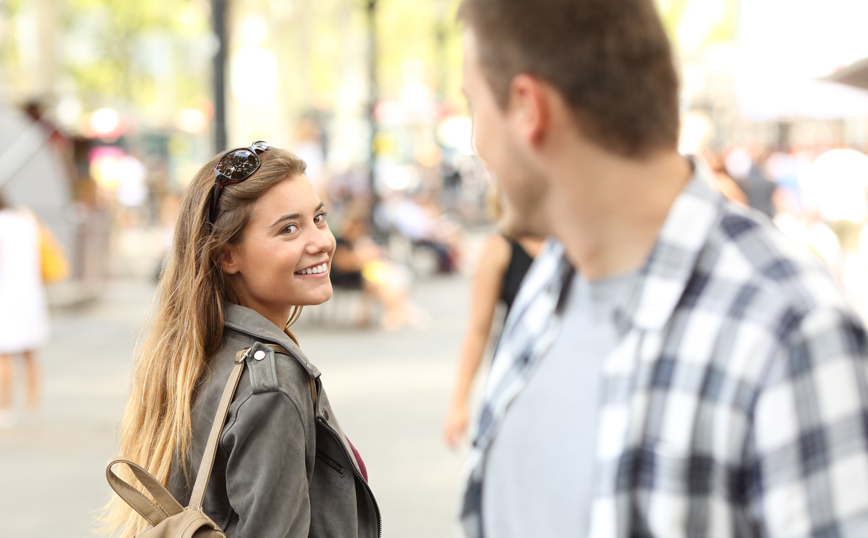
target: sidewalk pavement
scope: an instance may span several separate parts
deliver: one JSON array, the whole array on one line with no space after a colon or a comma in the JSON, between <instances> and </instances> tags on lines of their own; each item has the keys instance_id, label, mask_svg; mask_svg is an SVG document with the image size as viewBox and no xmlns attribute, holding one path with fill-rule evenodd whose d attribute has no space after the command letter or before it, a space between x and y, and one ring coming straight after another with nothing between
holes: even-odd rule
<instances>
[{"instance_id":1,"label":"sidewalk pavement","mask_svg":"<svg viewBox=\"0 0 868 538\"><path fill-rule=\"evenodd\" d=\"M432 316L428 330L404 329L393 332L378 330L326 329L304 324L297 333L306 354L321 369L323 382L344 429L364 458L384 520L383 537L441 538L454 536L460 472L465 454L449 452L440 438L440 425L446 407L468 304L468 278L461 276L423 280L414 287L414 300ZM0 537L46 538L94 536L91 525L99 508L110 494L103 468L116 449L116 430L126 395L135 341L154 292L154 284L138 281L107 282L99 300L53 313L53 339L41 352L44 380L43 409L34 420L0 432Z\"/></svg>"}]
</instances>

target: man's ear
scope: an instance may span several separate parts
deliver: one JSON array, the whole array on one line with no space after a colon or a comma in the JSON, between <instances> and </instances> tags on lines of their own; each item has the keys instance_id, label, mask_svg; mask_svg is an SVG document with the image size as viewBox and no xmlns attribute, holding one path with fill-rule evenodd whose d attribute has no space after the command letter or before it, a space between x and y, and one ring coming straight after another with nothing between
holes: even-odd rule
<instances>
[{"instance_id":1,"label":"man's ear","mask_svg":"<svg viewBox=\"0 0 868 538\"><path fill-rule=\"evenodd\" d=\"M238 246L234 244L225 244L223 247L219 262L220 262L222 271L227 274L237 274L240 270Z\"/></svg>"},{"instance_id":2,"label":"man's ear","mask_svg":"<svg viewBox=\"0 0 868 538\"><path fill-rule=\"evenodd\" d=\"M545 85L539 79L527 74L518 74L512 80L510 85L509 112L520 134L532 145L536 145L544 138L550 124L550 109Z\"/></svg>"}]
</instances>

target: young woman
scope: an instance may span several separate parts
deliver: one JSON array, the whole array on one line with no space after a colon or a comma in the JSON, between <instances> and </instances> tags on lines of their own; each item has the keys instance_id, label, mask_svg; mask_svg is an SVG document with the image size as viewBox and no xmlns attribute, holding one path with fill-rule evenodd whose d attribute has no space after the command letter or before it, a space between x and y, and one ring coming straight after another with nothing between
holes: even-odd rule
<instances>
[{"instance_id":1,"label":"young woman","mask_svg":"<svg viewBox=\"0 0 868 538\"><path fill-rule=\"evenodd\" d=\"M458 364L453 392L442 428L444 441L453 449L458 447L467 436L470 416L470 398L473 382L480 368L486 348L492 334L492 326L497 305L502 303L505 307L504 320L518 293L521 283L533 260L541 250L544 239L531 237L513 239L496 232L488 237L479 260L473 280L470 309ZM487 197L486 211L493 222L499 221L502 211L499 190L493 186Z\"/></svg>"},{"instance_id":2,"label":"young woman","mask_svg":"<svg viewBox=\"0 0 868 538\"><path fill-rule=\"evenodd\" d=\"M300 350L289 328L303 305L321 304L333 295L328 275L336 243L327 225L325 209L305 173L305 163L290 152L259 142L216 157L199 171L182 200L169 262L160 282L153 319L140 350L121 431L121 456L144 466L186 506L221 395L239 350L253 346L223 429L204 503L204 512L232 538L315 537L377 537L380 531L380 513L367 482L365 465L337 423L318 378L319 372ZM133 536L148 524L117 498L109 505L106 519L111 530L125 537ZM278 344L279 351L261 344Z\"/></svg>"},{"instance_id":3,"label":"young woman","mask_svg":"<svg viewBox=\"0 0 868 538\"><path fill-rule=\"evenodd\" d=\"M36 216L32 211L23 207L7 207L0 194L0 430L13 426L18 420L14 409L12 356L20 354L23 361L23 369L26 375L25 417L32 419L39 408L40 369L36 350L47 340L49 329L49 317L40 264L40 229Z\"/></svg>"}]
</instances>

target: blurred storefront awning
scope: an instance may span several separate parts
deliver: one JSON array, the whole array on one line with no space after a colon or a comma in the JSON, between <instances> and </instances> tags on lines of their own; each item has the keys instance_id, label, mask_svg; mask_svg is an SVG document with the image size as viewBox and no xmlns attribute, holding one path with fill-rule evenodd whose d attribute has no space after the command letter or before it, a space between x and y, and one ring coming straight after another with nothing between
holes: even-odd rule
<instances>
[{"instance_id":1,"label":"blurred storefront awning","mask_svg":"<svg viewBox=\"0 0 868 538\"><path fill-rule=\"evenodd\" d=\"M868 17L868 2L861 0L824 0L820 10L814 0L752 0L738 2L738 21L736 54L732 64L740 110L747 118L756 121L828 120L868 116L868 92L834 82L825 78L839 67L853 64L865 57L865 35L864 22Z\"/></svg>"},{"instance_id":2,"label":"blurred storefront awning","mask_svg":"<svg viewBox=\"0 0 868 538\"><path fill-rule=\"evenodd\" d=\"M865 58L824 77L824 80L840 83L868 90L868 58Z\"/></svg>"},{"instance_id":3,"label":"blurred storefront awning","mask_svg":"<svg viewBox=\"0 0 868 538\"><path fill-rule=\"evenodd\" d=\"M862 90L833 83L824 79L814 79L780 78L775 80L757 77L739 81L737 85L739 102L743 113L749 118L755 121L777 121L837 119L851 117L868 116L868 93Z\"/></svg>"}]
</instances>

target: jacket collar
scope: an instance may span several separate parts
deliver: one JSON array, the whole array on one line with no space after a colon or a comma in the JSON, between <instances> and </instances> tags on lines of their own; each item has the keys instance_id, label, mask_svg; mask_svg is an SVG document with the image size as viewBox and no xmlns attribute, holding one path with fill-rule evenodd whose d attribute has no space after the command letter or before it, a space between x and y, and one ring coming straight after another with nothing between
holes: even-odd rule
<instances>
[{"instance_id":1,"label":"jacket collar","mask_svg":"<svg viewBox=\"0 0 868 538\"><path fill-rule=\"evenodd\" d=\"M273 343L278 344L285 348L308 372L314 378L319 377L320 371L307 358L296 343L283 331L256 311L233 303L224 303L224 325L232 329L250 336L258 340L262 340L266 343Z\"/></svg>"},{"instance_id":2,"label":"jacket collar","mask_svg":"<svg viewBox=\"0 0 868 538\"><path fill-rule=\"evenodd\" d=\"M697 261L711 231L721 218L725 199L713 186L712 172L694 157L688 157L694 169L694 174L672 204L653 249L629 293L624 294L615 309L615 322L622 335L632 328L653 331L662 329L669 320L694 272Z\"/></svg>"}]
</instances>

